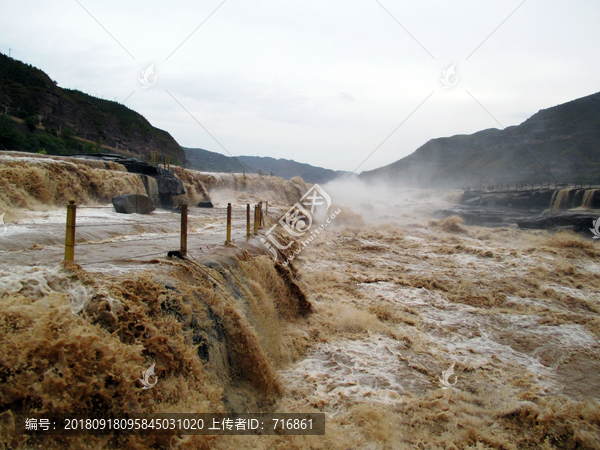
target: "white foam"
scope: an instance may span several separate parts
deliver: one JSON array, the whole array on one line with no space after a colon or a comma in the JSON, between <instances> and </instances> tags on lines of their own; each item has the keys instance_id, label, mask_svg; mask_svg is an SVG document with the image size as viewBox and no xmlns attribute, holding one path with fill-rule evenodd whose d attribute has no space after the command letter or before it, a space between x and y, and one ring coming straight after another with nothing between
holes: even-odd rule
<instances>
[{"instance_id":1,"label":"white foam","mask_svg":"<svg viewBox=\"0 0 600 450\"><path fill-rule=\"evenodd\" d=\"M424 386L433 387L425 376L409 367L401 357L405 349L402 343L381 335L375 334L360 340L341 340L329 343L319 344L310 355L291 369L280 372L287 385L301 389L308 387L310 391L308 402L314 404L325 403L328 411L335 411L342 408L344 404L364 401L390 404L402 401L402 396L411 391L422 390Z\"/></svg>"},{"instance_id":2,"label":"white foam","mask_svg":"<svg viewBox=\"0 0 600 450\"><path fill-rule=\"evenodd\" d=\"M399 305L406 305L418 311L420 320L429 324L428 331L420 337L430 344L439 347L452 358L462 363L475 367L485 366L493 356L504 362L521 365L536 377L540 385L548 392L558 392L564 387L556 379L556 367L544 365L540 359L540 355L558 348L580 348L594 345L596 340L583 326L576 324L540 325L541 317L532 314L524 315L501 314L495 315L479 314L478 309L469 305L449 302L438 293L423 289L401 287L389 282L379 282L359 285L361 289L367 290ZM533 346L530 352L517 350L512 346L521 336ZM510 302L517 298L509 297Z\"/></svg>"},{"instance_id":3,"label":"white foam","mask_svg":"<svg viewBox=\"0 0 600 450\"><path fill-rule=\"evenodd\" d=\"M90 290L78 282L73 282L62 270L43 267L31 267L21 266L19 267L14 267L9 270L0 270L0 291L12 294L18 293L29 298L40 300L53 293L63 294L68 301L72 312L75 314L79 312L87 306L92 297Z\"/></svg>"}]
</instances>

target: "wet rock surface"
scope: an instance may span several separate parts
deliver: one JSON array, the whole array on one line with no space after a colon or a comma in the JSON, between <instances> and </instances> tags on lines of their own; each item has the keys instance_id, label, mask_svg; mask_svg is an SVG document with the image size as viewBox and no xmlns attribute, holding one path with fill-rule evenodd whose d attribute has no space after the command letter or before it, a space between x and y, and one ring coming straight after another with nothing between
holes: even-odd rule
<instances>
[{"instance_id":1,"label":"wet rock surface","mask_svg":"<svg viewBox=\"0 0 600 450\"><path fill-rule=\"evenodd\" d=\"M548 208L556 191L555 189L541 189L543 190L495 192L482 192L466 191L461 199L461 203L467 206L490 207L499 207L519 209L534 209L543 210Z\"/></svg>"},{"instance_id":2,"label":"wet rock surface","mask_svg":"<svg viewBox=\"0 0 600 450\"><path fill-rule=\"evenodd\" d=\"M182 195L186 193L184 185L180 179L176 177L173 171L149 164L136 158L124 157L120 155L104 154L99 154L95 155L76 155L76 157L113 162L124 165L128 172L135 173L149 177L155 178L158 188L158 197L160 206L167 208L173 208L173 196ZM144 182L148 195L153 197L153 193L150 192L147 180Z\"/></svg>"},{"instance_id":3,"label":"wet rock surface","mask_svg":"<svg viewBox=\"0 0 600 450\"><path fill-rule=\"evenodd\" d=\"M590 233L590 229L593 228L593 223L600 215L600 210L577 210L575 211L571 210L545 215L541 215L530 218L519 218L516 222L520 228L537 229L570 228L572 231L582 233Z\"/></svg>"},{"instance_id":4,"label":"wet rock surface","mask_svg":"<svg viewBox=\"0 0 600 450\"><path fill-rule=\"evenodd\" d=\"M435 211L433 215L437 218L441 219L456 215L462 218L467 225L490 226L503 226L511 224L515 224L517 220L523 217L524 211L503 207L482 207L459 205L454 206L456 207L447 208ZM535 217L539 213L536 211L531 211L531 217Z\"/></svg>"},{"instance_id":5,"label":"wet rock surface","mask_svg":"<svg viewBox=\"0 0 600 450\"><path fill-rule=\"evenodd\" d=\"M141 214L148 214L155 210L151 197L135 194L113 197L112 202L116 212L128 214L136 213Z\"/></svg>"},{"instance_id":6,"label":"wet rock surface","mask_svg":"<svg viewBox=\"0 0 600 450\"><path fill-rule=\"evenodd\" d=\"M435 211L434 216L438 218L444 218L454 215L460 216L468 225L493 226L517 225L521 228L536 229L546 229L565 228L580 233L588 233L593 226L593 221L600 216L600 189L543 189L523 191L488 192L474 191L464 191L459 205Z\"/></svg>"}]
</instances>

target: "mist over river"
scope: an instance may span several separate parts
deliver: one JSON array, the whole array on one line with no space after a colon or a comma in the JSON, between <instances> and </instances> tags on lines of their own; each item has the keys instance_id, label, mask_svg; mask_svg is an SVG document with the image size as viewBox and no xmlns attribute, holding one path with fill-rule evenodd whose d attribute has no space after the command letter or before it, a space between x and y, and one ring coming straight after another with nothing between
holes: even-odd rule
<instances>
[{"instance_id":1,"label":"mist over river","mask_svg":"<svg viewBox=\"0 0 600 450\"><path fill-rule=\"evenodd\" d=\"M270 202L263 235L310 187L299 180L175 170L185 185L190 206L209 194L215 209L189 208L188 259L168 258L167 251L179 249L179 212L158 209L148 215L119 215L109 206L112 195L146 192L138 177L114 167L68 158L30 158L14 155L0 159L0 209L8 226L0 241L0 448L255 449L600 449L600 245L589 237L562 232L467 226L457 217L433 220L432 212L454 204L460 193L429 190L401 190L363 185L350 179L322 185L339 213L287 266L273 259L256 238L246 239L245 204ZM30 412L77 413L325 412L325 436L84 436L39 438L14 434L14 415ZM75 262L63 262L66 205L72 197L78 204ZM233 246L224 246L226 203L233 203ZM141 389L140 376L154 363L158 383L150 389ZM324 223L316 216L312 228Z\"/></svg>"}]
</instances>

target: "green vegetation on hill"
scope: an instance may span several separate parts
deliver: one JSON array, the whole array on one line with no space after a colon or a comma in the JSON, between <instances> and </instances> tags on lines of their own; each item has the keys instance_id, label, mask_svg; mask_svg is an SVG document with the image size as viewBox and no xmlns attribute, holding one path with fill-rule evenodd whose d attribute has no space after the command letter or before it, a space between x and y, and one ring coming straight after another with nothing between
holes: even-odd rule
<instances>
[{"instance_id":1,"label":"green vegetation on hill","mask_svg":"<svg viewBox=\"0 0 600 450\"><path fill-rule=\"evenodd\" d=\"M42 71L30 65L0 54L0 112L25 120L24 125L16 122L6 115L0 119L0 149L31 151L39 151L43 149L50 154L69 154L85 152L98 151L102 144L111 147L116 147L138 156L145 157L152 151L170 155L172 163L185 164L185 153L168 132L155 128L140 114L116 102L97 98L76 90L61 88ZM39 122L39 116L42 116L42 128L36 127Z\"/></svg>"},{"instance_id":2,"label":"green vegetation on hill","mask_svg":"<svg viewBox=\"0 0 600 450\"><path fill-rule=\"evenodd\" d=\"M100 153L100 148L98 144L84 141L76 138L74 131L67 127L64 128L59 132L55 129L36 127L39 119L29 116L21 123L14 118L4 114L0 114L0 150L18 150L23 151L57 155L66 155L82 153Z\"/></svg>"},{"instance_id":3,"label":"green vegetation on hill","mask_svg":"<svg viewBox=\"0 0 600 450\"><path fill-rule=\"evenodd\" d=\"M503 130L493 129L484 130L470 135L461 135L430 140L410 155L387 166L360 174L361 179L376 182L386 182L415 187L459 187L473 185L491 185L512 183L567 182L581 181L599 183L600 179L600 92L580 99L540 111L518 126L509 127Z\"/></svg>"},{"instance_id":4,"label":"green vegetation on hill","mask_svg":"<svg viewBox=\"0 0 600 450\"><path fill-rule=\"evenodd\" d=\"M5 55L0 53L0 102L4 108L9 107L13 113L23 119L29 116L33 116L42 110L43 104L43 97L49 92L55 92L58 88L55 83L42 71L32 66L13 59ZM7 100L10 104L6 105Z\"/></svg>"}]
</instances>

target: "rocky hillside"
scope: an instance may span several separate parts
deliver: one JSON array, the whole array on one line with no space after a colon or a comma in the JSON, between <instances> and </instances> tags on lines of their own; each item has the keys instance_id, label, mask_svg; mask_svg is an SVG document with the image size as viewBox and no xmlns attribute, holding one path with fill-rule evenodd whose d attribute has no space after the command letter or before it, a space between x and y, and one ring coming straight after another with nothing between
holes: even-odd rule
<instances>
[{"instance_id":1,"label":"rocky hillside","mask_svg":"<svg viewBox=\"0 0 600 450\"><path fill-rule=\"evenodd\" d=\"M492 129L484 130L471 135L461 135L430 140L412 154L387 166L360 174L361 178L368 181L384 181L402 185L418 187L455 187L479 185L490 185L523 182L590 181L596 183L600 182L600 92L570 102L540 111L518 126L509 127L504 130Z\"/></svg>"},{"instance_id":2,"label":"rocky hillside","mask_svg":"<svg viewBox=\"0 0 600 450\"><path fill-rule=\"evenodd\" d=\"M16 150L64 155L84 152L88 153L99 152L102 147L111 147L137 156L146 157L152 151L170 155L172 163L185 164L185 152L168 132L155 128L140 114L116 102L96 98L79 91L61 88L43 71L0 53L0 112L5 114L0 114L0 149Z\"/></svg>"}]
</instances>

